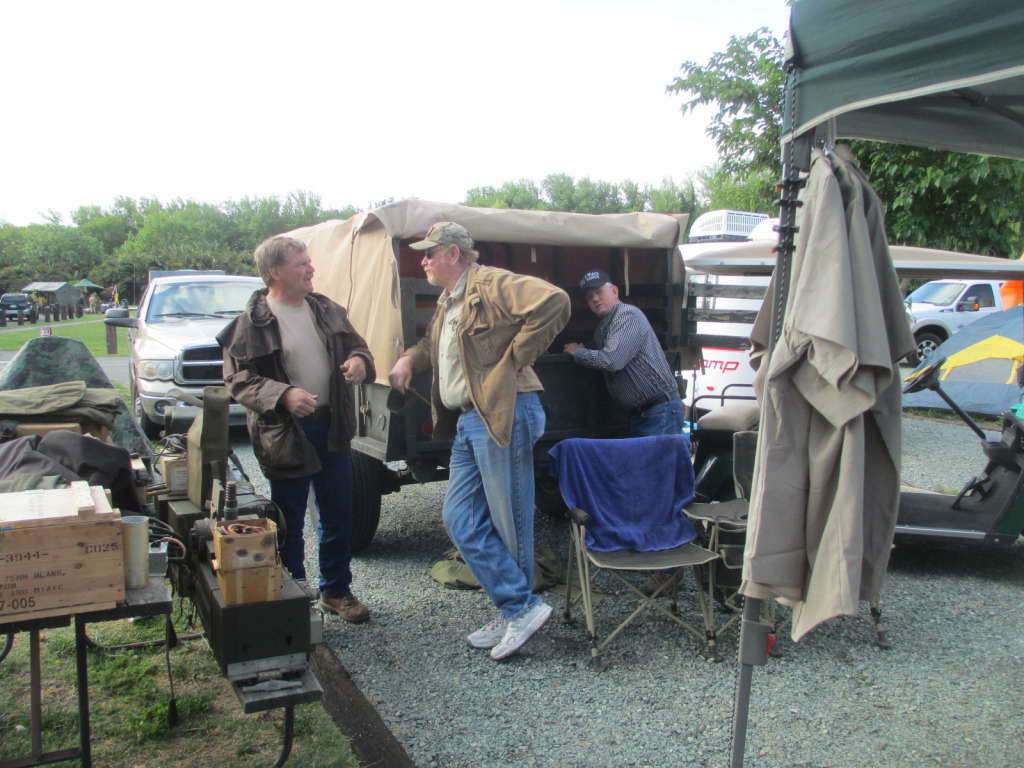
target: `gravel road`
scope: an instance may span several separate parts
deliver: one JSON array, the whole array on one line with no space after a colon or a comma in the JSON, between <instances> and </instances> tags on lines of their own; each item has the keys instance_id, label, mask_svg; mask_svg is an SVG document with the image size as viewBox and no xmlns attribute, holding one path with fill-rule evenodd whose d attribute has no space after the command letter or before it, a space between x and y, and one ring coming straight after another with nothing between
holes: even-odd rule
<instances>
[{"instance_id":1,"label":"gravel road","mask_svg":"<svg viewBox=\"0 0 1024 768\"><path fill-rule=\"evenodd\" d=\"M547 593L557 615L519 654L500 664L466 646L463 637L493 617L482 592L447 590L429 578L430 568L450 545L440 520L443 483L408 488L385 499L380 529L372 545L354 561L355 591L374 611L371 623L355 627L328 616L324 638L419 768L651 768L728 766L736 672L736 629L722 639L723 663L706 664L693 641L667 620L650 614L613 643L604 656L610 668L599 675L589 670L584 627L560 624L561 596ZM755 768L841 768L927 766L946 768L1009 768L1024 765L1024 629L1020 614L1024 587L1024 543L1005 549L963 545L907 545L895 549L883 598L884 617L893 649L876 649L869 625L849 616L827 622L797 644L781 639L782 656L755 670L745 765ZM919 487L955 490L983 464L975 436L961 424L906 418L903 480ZM545 516L538 521L538 538L565 557L565 522ZM235 445L259 491L268 492L243 440Z\"/></svg>"}]
</instances>

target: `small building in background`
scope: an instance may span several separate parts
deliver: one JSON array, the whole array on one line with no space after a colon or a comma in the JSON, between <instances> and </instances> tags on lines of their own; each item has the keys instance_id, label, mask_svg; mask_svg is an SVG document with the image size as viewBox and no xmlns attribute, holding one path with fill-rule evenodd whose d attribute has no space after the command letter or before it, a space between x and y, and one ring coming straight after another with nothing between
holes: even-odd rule
<instances>
[{"instance_id":1,"label":"small building in background","mask_svg":"<svg viewBox=\"0 0 1024 768\"><path fill-rule=\"evenodd\" d=\"M31 282L21 290L26 293L35 295L36 299L41 299L46 305L53 306L75 306L81 297L81 292L79 288L68 282Z\"/></svg>"}]
</instances>

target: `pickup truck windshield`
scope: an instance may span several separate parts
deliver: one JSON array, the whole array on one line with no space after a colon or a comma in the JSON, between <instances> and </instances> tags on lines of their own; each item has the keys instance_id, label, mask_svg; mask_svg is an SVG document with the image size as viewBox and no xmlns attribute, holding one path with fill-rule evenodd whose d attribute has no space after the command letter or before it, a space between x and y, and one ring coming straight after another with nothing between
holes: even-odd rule
<instances>
[{"instance_id":1,"label":"pickup truck windshield","mask_svg":"<svg viewBox=\"0 0 1024 768\"><path fill-rule=\"evenodd\" d=\"M146 322L151 323L172 322L190 318L228 318L243 311L254 289L251 283L225 282L205 282L201 283L175 284L158 286L150 301L146 315Z\"/></svg>"},{"instance_id":2,"label":"pickup truck windshield","mask_svg":"<svg viewBox=\"0 0 1024 768\"><path fill-rule=\"evenodd\" d=\"M965 283L943 283L931 282L923 285L908 295L907 300L912 303L925 303L940 306L952 304L965 288Z\"/></svg>"}]
</instances>

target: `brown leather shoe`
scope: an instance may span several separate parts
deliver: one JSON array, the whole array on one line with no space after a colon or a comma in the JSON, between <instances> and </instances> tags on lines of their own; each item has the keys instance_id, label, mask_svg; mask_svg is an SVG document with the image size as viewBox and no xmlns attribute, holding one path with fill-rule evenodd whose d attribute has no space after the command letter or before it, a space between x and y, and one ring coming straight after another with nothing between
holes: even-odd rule
<instances>
[{"instance_id":1,"label":"brown leather shoe","mask_svg":"<svg viewBox=\"0 0 1024 768\"><path fill-rule=\"evenodd\" d=\"M319 604L323 610L337 615L347 622L352 623L363 623L370 619L370 613L367 607L359 601L360 600L350 592L337 598L323 596Z\"/></svg>"}]
</instances>

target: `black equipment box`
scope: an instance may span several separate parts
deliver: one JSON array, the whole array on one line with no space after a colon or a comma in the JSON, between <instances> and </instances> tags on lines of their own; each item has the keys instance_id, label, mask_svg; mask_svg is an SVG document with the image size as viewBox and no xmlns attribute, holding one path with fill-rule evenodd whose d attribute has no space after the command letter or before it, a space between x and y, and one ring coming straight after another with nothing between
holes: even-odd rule
<instances>
[{"instance_id":1,"label":"black equipment box","mask_svg":"<svg viewBox=\"0 0 1024 768\"><path fill-rule=\"evenodd\" d=\"M232 680L254 677L269 670L302 669L307 663L307 654L311 646L311 605L309 595L286 573L282 580L282 600L230 605L225 603L213 571L208 567L199 567L195 576L200 582L192 599L196 602L210 646L223 671Z\"/></svg>"}]
</instances>

